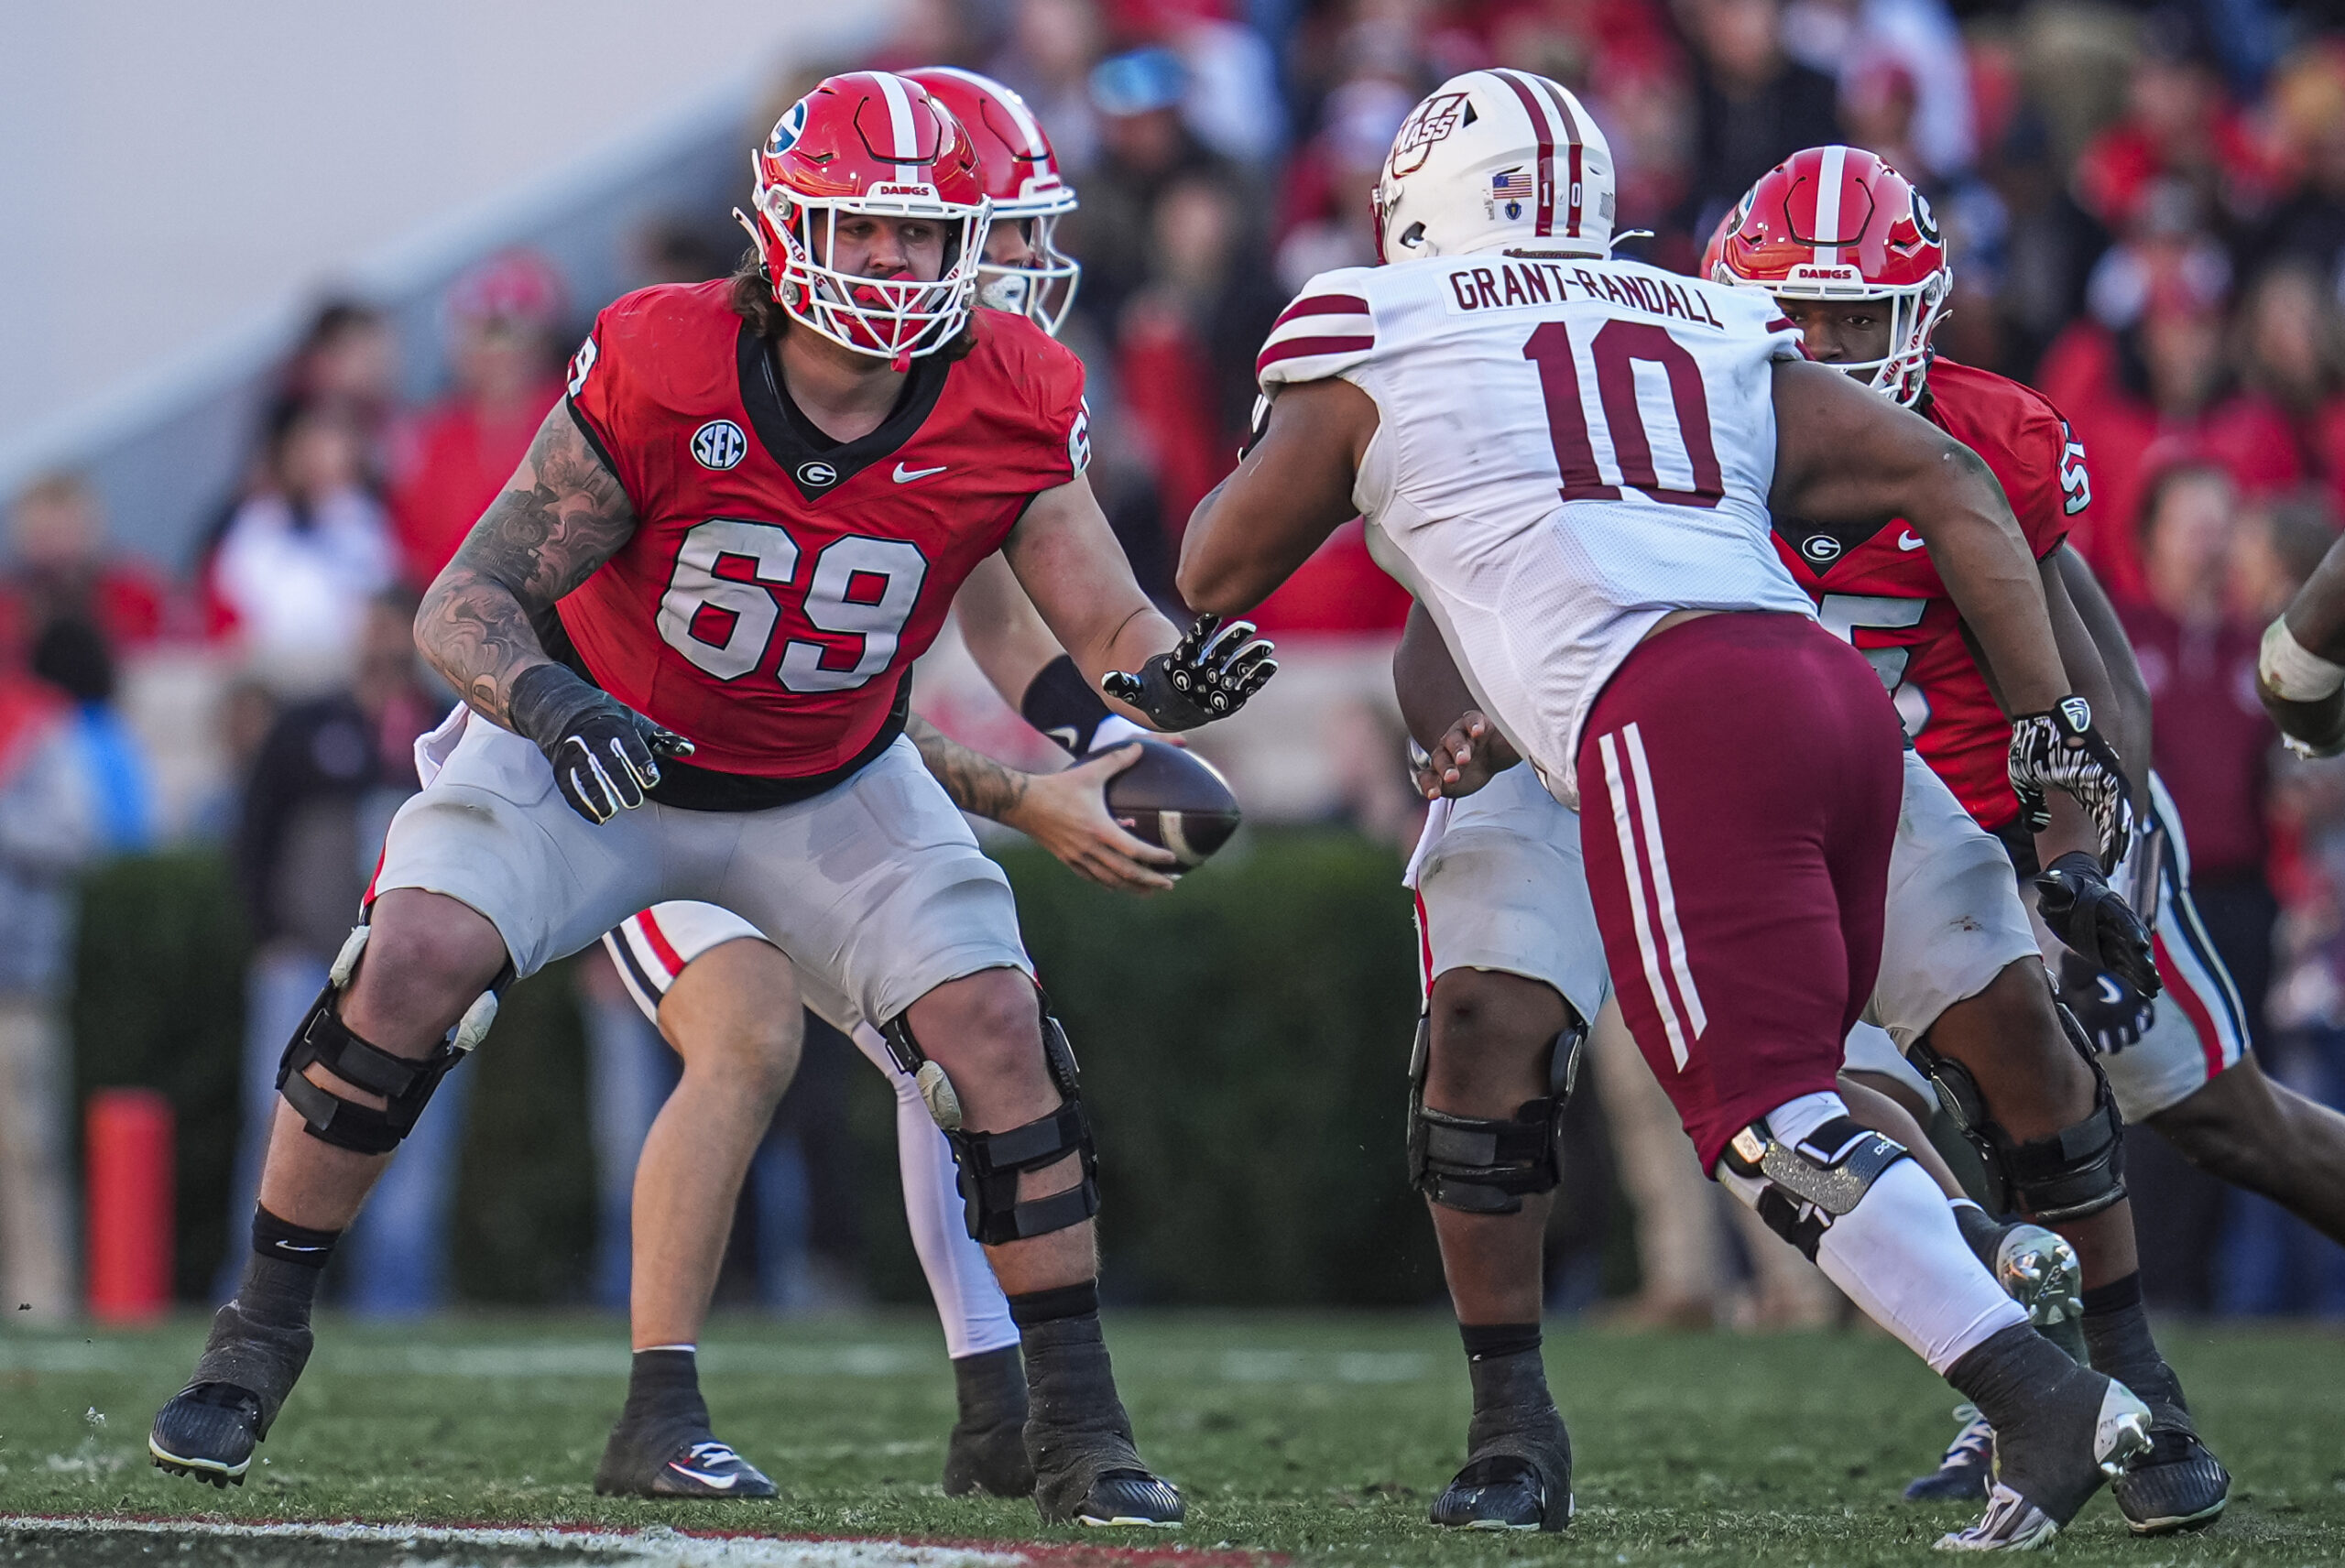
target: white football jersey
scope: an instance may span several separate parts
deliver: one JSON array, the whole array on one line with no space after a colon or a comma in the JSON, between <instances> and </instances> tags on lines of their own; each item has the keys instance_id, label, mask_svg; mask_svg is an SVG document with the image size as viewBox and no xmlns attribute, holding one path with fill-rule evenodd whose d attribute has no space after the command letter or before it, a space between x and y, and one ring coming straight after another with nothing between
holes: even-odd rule
<instances>
[{"instance_id":1,"label":"white football jersey","mask_svg":"<svg viewBox=\"0 0 2345 1568\"><path fill-rule=\"evenodd\" d=\"M1707 284L1637 263L1484 254L1332 271L1314 278L1276 323L1257 363L1262 387L1341 376L1374 398L1381 419L1353 491L1374 556L1426 605L1483 707L1565 804L1576 805L1571 766L1586 713L1608 678L1659 618L1676 609L1756 610L1813 615L1813 605L1777 557L1767 511L1776 446L1771 364L1800 356L1799 334L1765 293Z\"/></svg>"}]
</instances>

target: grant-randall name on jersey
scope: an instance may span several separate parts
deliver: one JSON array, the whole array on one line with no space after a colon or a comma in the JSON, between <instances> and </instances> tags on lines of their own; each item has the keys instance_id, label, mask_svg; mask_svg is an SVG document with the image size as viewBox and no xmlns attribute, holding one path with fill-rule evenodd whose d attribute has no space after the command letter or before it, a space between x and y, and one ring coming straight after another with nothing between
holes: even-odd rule
<instances>
[{"instance_id":1,"label":"grant-randall name on jersey","mask_svg":"<svg viewBox=\"0 0 2345 1568\"><path fill-rule=\"evenodd\" d=\"M1611 303L1662 317L1678 319L1723 332L1724 328L1696 290L1676 282L1633 274L1617 274L1553 262L1521 260L1456 269L1449 277L1451 298L1446 301L1451 314L1571 302L1573 289L1584 299Z\"/></svg>"}]
</instances>

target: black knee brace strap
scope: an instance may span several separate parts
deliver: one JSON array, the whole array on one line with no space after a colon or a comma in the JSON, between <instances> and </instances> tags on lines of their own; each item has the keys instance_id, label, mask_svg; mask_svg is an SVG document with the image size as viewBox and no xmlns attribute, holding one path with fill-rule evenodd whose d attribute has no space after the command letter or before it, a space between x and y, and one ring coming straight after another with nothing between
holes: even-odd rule
<instances>
[{"instance_id":1,"label":"black knee brace strap","mask_svg":"<svg viewBox=\"0 0 2345 1568\"><path fill-rule=\"evenodd\" d=\"M279 1062L277 1090L303 1117L307 1133L333 1145L367 1155L390 1153L410 1130L442 1078L468 1053L443 1040L421 1061L398 1057L378 1048L348 1029L334 1012L339 987L330 981L299 1027ZM314 1062L345 1081L389 1101L384 1109L343 1098L308 1080L302 1071Z\"/></svg>"},{"instance_id":2,"label":"black knee brace strap","mask_svg":"<svg viewBox=\"0 0 2345 1568\"><path fill-rule=\"evenodd\" d=\"M1942 1103L1982 1158L1991 1179L1999 1188L1987 1206L1998 1212L2015 1213L2039 1223L2058 1224L2096 1214L2124 1199L2122 1120L2104 1071L2067 1007L2055 1003L2066 1035L2095 1077L2095 1106L2082 1120L2046 1138L2023 1142L2012 1138L1991 1116L1974 1078L1961 1063L1918 1042L1908 1054L1937 1087Z\"/></svg>"},{"instance_id":3,"label":"black knee brace strap","mask_svg":"<svg viewBox=\"0 0 2345 1568\"><path fill-rule=\"evenodd\" d=\"M930 1060L912 1033L907 1013L882 1026L882 1036L899 1067L920 1081L924 1096L953 1149L968 1235L982 1245L998 1246L1072 1227L1099 1212L1096 1147L1081 1102L1078 1068L1066 1035L1037 985L1045 1062L1063 1102L1055 1111L1020 1127L996 1133L971 1132L961 1126L958 1098L939 1065ZM1017 1195L1021 1174L1049 1168L1072 1155L1079 1160L1080 1179L1074 1186L1044 1197L1020 1202Z\"/></svg>"},{"instance_id":4,"label":"black knee brace strap","mask_svg":"<svg viewBox=\"0 0 2345 1568\"><path fill-rule=\"evenodd\" d=\"M1736 1135L1721 1156L1721 1164L1739 1177L1764 1183L1755 1208L1764 1223L1814 1261L1823 1235L1836 1219L1856 1208L1873 1183L1892 1165L1911 1156L1903 1146L1842 1116L1827 1119L1796 1145L1777 1139L1763 1117Z\"/></svg>"},{"instance_id":5,"label":"black knee brace strap","mask_svg":"<svg viewBox=\"0 0 2345 1568\"><path fill-rule=\"evenodd\" d=\"M1426 1106L1423 1096L1430 1053L1430 1022L1421 1016L1411 1061L1407 1153L1411 1184L1433 1203L1464 1212L1492 1214L1520 1213L1522 1196L1553 1191L1560 1182L1559 1140L1562 1116L1571 1092L1587 1029L1576 1023L1549 1044L1549 1094L1523 1102L1511 1120L1461 1117Z\"/></svg>"}]
</instances>

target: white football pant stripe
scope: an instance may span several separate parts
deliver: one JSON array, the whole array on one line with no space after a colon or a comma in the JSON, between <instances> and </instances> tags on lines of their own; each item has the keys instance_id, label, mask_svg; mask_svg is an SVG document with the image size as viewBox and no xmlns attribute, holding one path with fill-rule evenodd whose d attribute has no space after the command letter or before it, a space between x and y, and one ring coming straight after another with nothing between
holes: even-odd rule
<instances>
[{"instance_id":1,"label":"white football pant stripe","mask_svg":"<svg viewBox=\"0 0 2345 1568\"><path fill-rule=\"evenodd\" d=\"M1644 898L1641 858L1614 734L1605 734L1598 742L1643 972L1663 1026L1674 1063L1681 1071L1689 1060L1686 1034L1677 1007L1665 985Z\"/></svg>"},{"instance_id":2,"label":"white football pant stripe","mask_svg":"<svg viewBox=\"0 0 2345 1568\"><path fill-rule=\"evenodd\" d=\"M1697 1040L1707 1029L1707 1015L1692 976L1674 898L1674 890L1658 819L1657 802L1639 726L1631 722L1621 734L1629 754L1631 773L1642 809L1645 848L1652 867L1653 887L1673 974L1688 1017L1691 1036Z\"/></svg>"}]
</instances>

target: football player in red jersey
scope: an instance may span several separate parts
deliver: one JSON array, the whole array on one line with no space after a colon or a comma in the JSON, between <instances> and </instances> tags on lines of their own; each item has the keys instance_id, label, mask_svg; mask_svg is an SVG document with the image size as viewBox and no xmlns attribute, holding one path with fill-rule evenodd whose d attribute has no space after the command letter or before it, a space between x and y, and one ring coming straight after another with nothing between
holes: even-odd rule
<instances>
[{"instance_id":1,"label":"football player in red jersey","mask_svg":"<svg viewBox=\"0 0 2345 1568\"><path fill-rule=\"evenodd\" d=\"M158 1412L149 1446L158 1465L223 1483L239 1477L306 1361L317 1269L442 1075L485 1031L498 983L585 945L636 910L679 897L740 910L796 960L807 999L830 1016L880 1027L954 1146L970 1217L1020 1325L1033 1411L1025 1431L1045 1520L1176 1523L1181 1498L1139 1461L1098 1328L1094 1157L1068 1050L1032 982L1007 887L901 732L906 675L973 562L998 548L1084 672L1154 728L1184 729L1235 710L1269 677L1269 650L1243 626L1204 621L1183 637L1142 597L1082 476L1089 452L1078 363L1024 320L970 309L988 212L965 132L914 82L867 71L826 80L785 115L758 156L754 233L766 272L743 283L650 288L606 307L527 459L425 600L418 640L470 707L439 775L395 820L362 926L288 1052L247 1271L183 1391Z\"/></svg>"},{"instance_id":2,"label":"football player in red jersey","mask_svg":"<svg viewBox=\"0 0 2345 1568\"><path fill-rule=\"evenodd\" d=\"M2085 452L2043 397L2011 380L1936 356L1930 340L1952 277L1925 200L1871 153L1831 147L1802 152L1763 179L1721 228L1704 269L1718 278L1768 289L1802 330L1811 357L1844 367L1963 440L1995 469L2042 561L2047 595L2069 603L2110 674L2118 706L2111 732L2146 810L2135 847L2114 878L2154 921L2154 968L2145 975L2135 953L2113 950L2098 870L2060 860L2035 880L2045 960L2058 966L2060 996L2084 1026L2122 1116L2152 1126L2199 1167L2283 1203L2331 1236L2345 1238L2345 1118L2269 1081L2248 1052L2241 1007L2189 899L2187 849L2165 789L2150 773L2148 697L2130 648L2100 584L2064 536L2092 499ZM1935 572L1901 526L1857 536L1777 519L1777 548L1830 626L1868 654L1895 697L1914 746L1979 822L2003 839L2023 876L2035 872L2034 847L2001 766L2011 729ZM2093 1362L2148 1398L2159 1414L2153 1453L2113 1487L2134 1531L2151 1534L2212 1522L2226 1501L2229 1477L2191 1432L2178 1387L2163 1383L2141 1311L2138 1277L2088 1257L2082 1326ZM1966 1106L1971 1138L1991 1150L2001 1095L1987 1055L1995 1007L2018 979L2009 972L1907 1046L1912 1062L1852 1040L1849 1067L1925 1114L1934 1099ZM1985 1441L1969 1431L1914 1496L1976 1495L1985 1485ZM1976 1071L1975 1086L1929 1066L1948 1057ZM1938 1079L1934 1094L1912 1068Z\"/></svg>"},{"instance_id":3,"label":"football player in red jersey","mask_svg":"<svg viewBox=\"0 0 2345 1568\"><path fill-rule=\"evenodd\" d=\"M714 1437L697 1379L695 1352L747 1165L799 1059L802 1012L791 963L748 921L710 904L676 900L637 915L603 939L631 994L683 1060L684 1076L653 1127L636 1171L630 1388L594 1477L599 1492L662 1497L769 1497L772 1483ZM1118 827L1104 803L1105 782L1139 756L1125 741L1140 728L1111 712L1052 636L998 554L977 563L954 601L963 642L1003 697L1079 760L1061 774L1028 776L957 745L913 715L906 730L957 807L1024 830L1080 874L1108 886L1146 892L1168 887L1171 856ZM906 1216L945 1333L960 1410L946 1443L943 1491L1025 1497L1034 1482L1021 1437L1029 1405L1015 1326L1000 1290L963 1227L949 1143L935 1127L913 1077L893 1060L880 1033L862 1023L851 1037L894 1089ZM1024 314L1048 332L1062 323L1077 270L1051 243L1053 225L1075 202L1038 123L1014 92L969 71L942 69L902 73L941 101L969 133L993 214L979 267L978 303Z\"/></svg>"}]
</instances>

